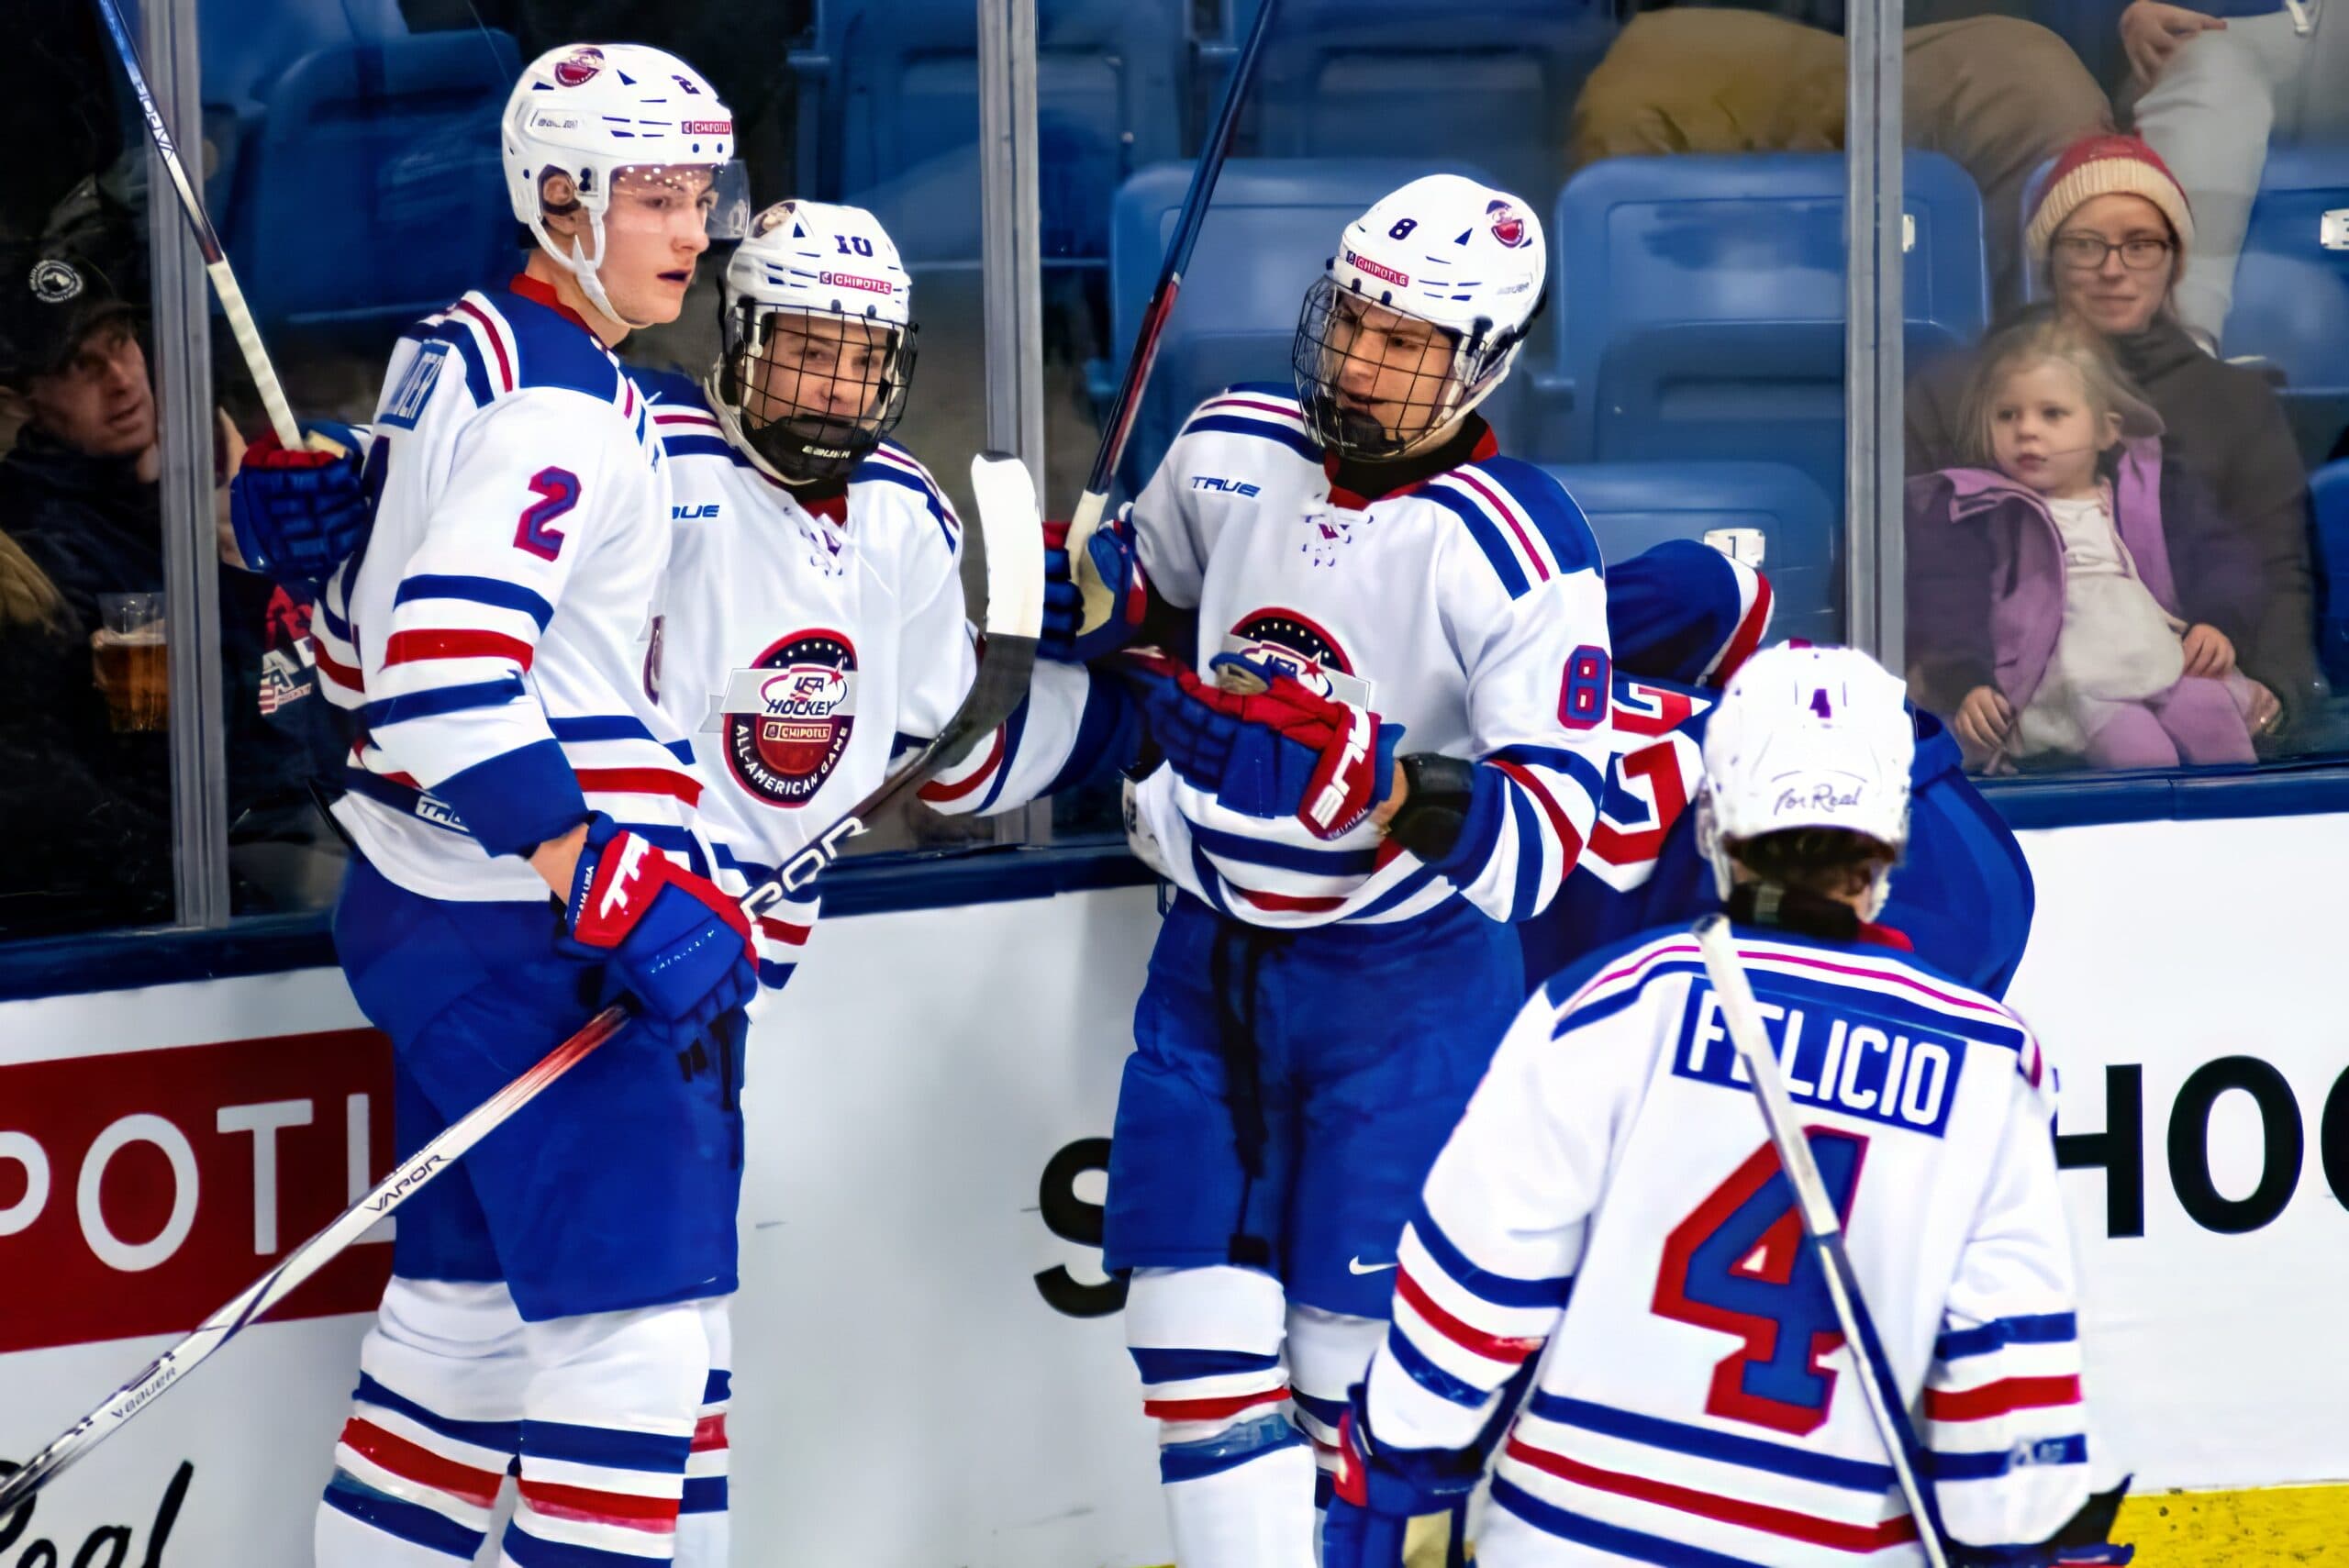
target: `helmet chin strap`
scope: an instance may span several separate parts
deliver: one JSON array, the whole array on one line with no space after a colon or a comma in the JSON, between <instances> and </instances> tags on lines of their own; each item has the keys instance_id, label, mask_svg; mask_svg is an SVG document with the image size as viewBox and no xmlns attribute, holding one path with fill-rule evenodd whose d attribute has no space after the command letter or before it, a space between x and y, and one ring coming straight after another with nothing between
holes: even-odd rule
<instances>
[{"instance_id":1,"label":"helmet chin strap","mask_svg":"<svg viewBox=\"0 0 2349 1568\"><path fill-rule=\"evenodd\" d=\"M658 323L633 321L620 313L610 299L600 280L598 264L589 259L579 237L573 236L569 255L560 250L541 221L536 228L542 250L557 264L572 274L588 302L602 315L631 331L648 328ZM584 207L598 255L605 250L605 232L600 214Z\"/></svg>"}]
</instances>

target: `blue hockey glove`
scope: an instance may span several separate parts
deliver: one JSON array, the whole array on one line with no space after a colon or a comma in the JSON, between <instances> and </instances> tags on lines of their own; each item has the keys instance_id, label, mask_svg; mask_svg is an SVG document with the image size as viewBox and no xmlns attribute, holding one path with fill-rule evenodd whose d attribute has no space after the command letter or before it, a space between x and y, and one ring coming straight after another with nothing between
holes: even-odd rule
<instances>
[{"instance_id":1,"label":"blue hockey glove","mask_svg":"<svg viewBox=\"0 0 2349 1568\"><path fill-rule=\"evenodd\" d=\"M241 466L229 484L231 521L239 550L247 568L282 582L316 585L324 583L363 542L372 528L373 512L363 473L366 448L360 435L348 426L326 420L305 428L306 445L301 450L286 450L269 431L248 446Z\"/></svg>"},{"instance_id":2,"label":"blue hockey glove","mask_svg":"<svg viewBox=\"0 0 2349 1568\"><path fill-rule=\"evenodd\" d=\"M1148 589L1128 510L1099 525L1087 542L1086 552L1091 568L1112 595L1113 610L1106 624L1088 633L1080 631L1084 603L1066 546L1068 521L1048 521L1045 525L1045 601L1038 651L1042 657L1064 662L1080 662L1109 655L1131 640L1141 627L1148 607Z\"/></svg>"},{"instance_id":3,"label":"blue hockey glove","mask_svg":"<svg viewBox=\"0 0 2349 1568\"><path fill-rule=\"evenodd\" d=\"M1448 1529L1444 1561L1448 1568L1462 1568L1466 1559L1465 1514L1470 1496L1483 1471L1482 1457L1474 1451L1415 1450L1382 1453L1367 1436L1365 1385L1356 1385L1341 1425L1337 1472L1323 1535L1322 1568L1401 1568L1412 1522L1436 1516L1434 1528Z\"/></svg>"},{"instance_id":4,"label":"blue hockey glove","mask_svg":"<svg viewBox=\"0 0 2349 1568\"><path fill-rule=\"evenodd\" d=\"M758 986L748 918L716 884L677 864L643 839L598 813L591 820L565 910L562 951L607 962L614 977L639 1006L641 1024L673 1045L691 1043L721 1017L746 1006Z\"/></svg>"},{"instance_id":5,"label":"blue hockey glove","mask_svg":"<svg viewBox=\"0 0 2349 1568\"><path fill-rule=\"evenodd\" d=\"M1312 692L1286 672L1232 654L1219 655L1210 662L1219 678L1213 685L1160 651L1146 650L1129 652L1122 666L1136 690L1152 739L1180 775L1234 812L1270 820L1294 815L1318 838L1335 839L1353 829L1388 792L1402 726L1383 723L1376 715Z\"/></svg>"}]
</instances>

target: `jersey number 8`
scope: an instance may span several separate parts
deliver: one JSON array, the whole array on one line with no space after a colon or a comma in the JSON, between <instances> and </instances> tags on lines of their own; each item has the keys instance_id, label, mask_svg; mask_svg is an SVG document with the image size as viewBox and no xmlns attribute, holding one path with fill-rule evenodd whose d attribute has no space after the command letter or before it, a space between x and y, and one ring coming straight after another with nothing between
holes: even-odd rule
<instances>
[{"instance_id":1,"label":"jersey number 8","mask_svg":"<svg viewBox=\"0 0 2349 1568\"><path fill-rule=\"evenodd\" d=\"M1667 1237L1652 1309L1661 1317L1739 1338L1743 1345L1715 1366L1706 1412L1794 1436L1807 1435L1825 1423L1837 1373L1818 1363L1844 1343L1819 1263L1806 1239L1775 1148L1766 1141L1679 1223ZM1864 1137L1837 1129L1815 1128L1807 1130L1830 1199L1847 1223L1867 1144Z\"/></svg>"},{"instance_id":2,"label":"jersey number 8","mask_svg":"<svg viewBox=\"0 0 2349 1568\"><path fill-rule=\"evenodd\" d=\"M1558 707L1558 721L1568 729L1586 730L1596 727L1608 715L1611 683L1610 662L1607 651L1589 645L1578 646L1566 661Z\"/></svg>"}]
</instances>

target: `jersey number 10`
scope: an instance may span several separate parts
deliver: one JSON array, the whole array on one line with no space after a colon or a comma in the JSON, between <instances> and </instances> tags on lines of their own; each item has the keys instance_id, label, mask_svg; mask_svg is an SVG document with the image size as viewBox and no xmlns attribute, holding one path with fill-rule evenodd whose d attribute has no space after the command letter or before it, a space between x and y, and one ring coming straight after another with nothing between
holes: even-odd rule
<instances>
[{"instance_id":1,"label":"jersey number 10","mask_svg":"<svg viewBox=\"0 0 2349 1568\"><path fill-rule=\"evenodd\" d=\"M1707 1413L1800 1437L1825 1424L1837 1373L1818 1363L1844 1343L1816 1256L1806 1242L1790 1188L1773 1146L1766 1141L1676 1226L1667 1237L1652 1310L1664 1318L1737 1337L1742 1346L1716 1365L1706 1407ZM1866 1147L1866 1139L1837 1129L1807 1129L1828 1195L1847 1224Z\"/></svg>"}]
</instances>

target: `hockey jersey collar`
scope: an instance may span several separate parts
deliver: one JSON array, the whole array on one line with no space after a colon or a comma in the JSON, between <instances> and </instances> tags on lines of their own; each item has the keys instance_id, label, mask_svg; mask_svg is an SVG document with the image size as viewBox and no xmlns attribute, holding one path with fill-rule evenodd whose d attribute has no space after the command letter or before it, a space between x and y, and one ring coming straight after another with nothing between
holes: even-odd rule
<instances>
[{"instance_id":1,"label":"hockey jersey collar","mask_svg":"<svg viewBox=\"0 0 2349 1568\"><path fill-rule=\"evenodd\" d=\"M1363 511L1377 500L1409 492L1449 470L1498 455L1497 439L1482 416L1471 412L1453 439L1420 457L1397 462L1372 463L1346 461L1335 453L1325 453L1322 467L1330 483L1330 504L1343 510Z\"/></svg>"},{"instance_id":2,"label":"hockey jersey collar","mask_svg":"<svg viewBox=\"0 0 2349 1568\"><path fill-rule=\"evenodd\" d=\"M551 285L524 272L517 272L509 282L507 292L551 309L592 337L596 337L594 330L575 310L562 302Z\"/></svg>"}]
</instances>

